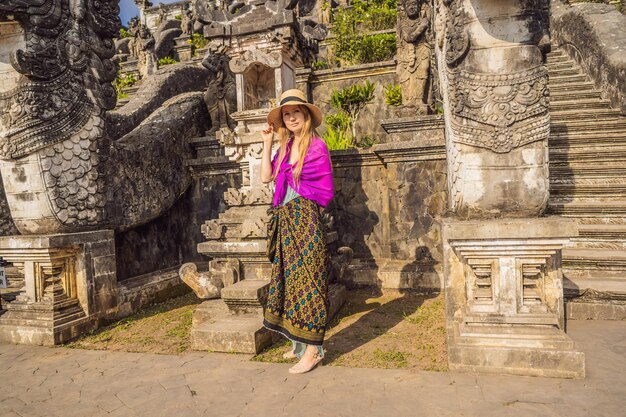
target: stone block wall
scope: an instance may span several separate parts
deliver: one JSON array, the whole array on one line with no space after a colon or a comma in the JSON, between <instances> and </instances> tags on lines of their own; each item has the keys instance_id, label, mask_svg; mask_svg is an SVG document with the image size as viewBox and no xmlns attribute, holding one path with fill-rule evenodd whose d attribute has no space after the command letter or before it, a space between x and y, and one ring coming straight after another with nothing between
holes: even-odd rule
<instances>
[{"instance_id":1,"label":"stone block wall","mask_svg":"<svg viewBox=\"0 0 626 417\"><path fill-rule=\"evenodd\" d=\"M368 80L375 85L374 100L364 108L357 123L357 135L361 137L365 135L376 137L381 141L388 140L380 124L381 120L395 117L398 109L385 104L384 87L389 84L398 84L395 61L384 62L323 70L312 71L308 69L297 72L297 88L307 91L307 79L310 86L310 97L315 105L320 107L324 115L335 112L329 102L333 91L356 84L361 84ZM326 128L323 124L319 130L320 135L324 133Z\"/></svg>"},{"instance_id":2,"label":"stone block wall","mask_svg":"<svg viewBox=\"0 0 626 417\"><path fill-rule=\"evenodd\" d=\"M146 224L116 235L116 247L118 274L118 281L122 281L161 270L177 266L185 262L200 261L207 261L197 251L196 245L205 240L200 231L200 227L206 220L216 218L226 207L223 198L223 193L230 187L237 187L240 179L228 174L220 174L209 177L195 178L190 188L180 200L164 215Z\"/></svg>"},{"instance_id":3,"label":"stone block wall","mask_svg":"<svg viewBox=\"0 0 626 417\"><path fill-rule=\"evenodd\" d=\"M595 84L611 102L612 107L621 110L622 114L626 115L626 16L619 13L614 6L602 4L578 3L570 6L559 0L552 2L551 15L551 34L553 43L562 47L584 68L586 73L591 77Z\"/></svg>"},{"instance_id":4,"label":"stone block wall","mask_svg":"<svg viewBox=\"0 0 626 417\"><path fill-rule=\"evenodd\" d=\"M352 150L332 152L336 195L328 210L334 218L334 226L338 233L340 244L353 248L355 259L346 277L346 285L373 285L385 288L409 288L425 290L440 290L442 280L442 251L440 231L441 218L445 215L447 196L445 152L442 145L439 155L420 158L419 145L415 143L413 148L407 148L405 144L376 145L370 150ZM395 154L392 161L385 151Z\"/></svg>"}]
</instances>

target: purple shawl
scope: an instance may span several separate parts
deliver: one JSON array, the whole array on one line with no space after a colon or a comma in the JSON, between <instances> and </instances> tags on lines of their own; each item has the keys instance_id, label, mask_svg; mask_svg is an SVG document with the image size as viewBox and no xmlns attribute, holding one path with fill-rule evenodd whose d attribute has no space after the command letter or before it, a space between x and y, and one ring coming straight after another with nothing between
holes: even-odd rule
<instances>
[{"instance_id":1,"label":"purple shawl","mask_svg":"<svg viewBox=\"0 0 626 417\"><path fill-rule=\"evenodd\" d=\"M326 207L334 195L334 191L331 162L329 152L326 145L323 140L317 137L312 137L310 146L304 159L302 171L299 180L298 188L295 184L292 171L294 167L288 163L291 147L294 140L290 140L287 145L286 155L281 165L278 173L275 179L276 184L273 201L273 206L276 207L281 204L286 194L288 185L303 197L316 202L322 207ZM272 172L274 172L278 157L279 152L277 152L272 161Z\"/></svg>"}]
</instances>

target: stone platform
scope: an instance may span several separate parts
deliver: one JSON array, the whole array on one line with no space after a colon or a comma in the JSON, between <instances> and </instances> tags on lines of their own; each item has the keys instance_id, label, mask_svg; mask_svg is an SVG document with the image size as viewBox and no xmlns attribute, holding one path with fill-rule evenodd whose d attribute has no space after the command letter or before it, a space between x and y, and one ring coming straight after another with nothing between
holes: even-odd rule
<instances>
[{"instance_id":1,"label":"stone platform","mask_svg":"<svg viewBox=\"0 0 626 417\"><path fill-rule=\"evenodd\" d=\"M540 219L465 221L446 220L443 225L449 365L451 369L464 371L572 378L582 378L586 375L584 353L578 350L565 332L561 262L561 249L578 230L575 222L556 218Z\"/></svg>"},{"instance_id":2,"label":"stone platform","mask_svg":"<svg viewBox=\"0 0 626 417\"><path fill-rule=\"evenodd\" d=\"M194 310L192 324L192 349L219 352L247 353L256 354L279 338L278 334L270 331L262 326L263 312L260 302L256 304L254 300L265 300L269 283L266 281L244 280L224 289L222 293L223 300L209 300L202 303ZM344 285L338 284L330 284L328 292L330 305L329 312L329 320L336 315L346 299L346 290Z\"/></svg>"},{"instance_id":3,"label":"stone platform","mask_svg":"<svg viewBox=\"0 0 626 417\"><path fill-rule=\"evenodd\" d=\"M109 417L145 417L174 416L197 417L229 416L252 417L268 416L347 417L414 417L418 416L449 417L622 417L626 408L626 387L623 382L626 371L626 321L573 321L568 326L569 335L586 355L587 377L583 380L449 372L435 372L412 369L368 369L337 366L329 360L307 375L289 375L288 368L293 365L249 361L251 355L235 355L201 352L188 352L181 355L168 355L28 346L0 345L0 381L9 381L0 391L0 414L4 417L66 417L70 416Z\"/></svg>"}]
</instances>

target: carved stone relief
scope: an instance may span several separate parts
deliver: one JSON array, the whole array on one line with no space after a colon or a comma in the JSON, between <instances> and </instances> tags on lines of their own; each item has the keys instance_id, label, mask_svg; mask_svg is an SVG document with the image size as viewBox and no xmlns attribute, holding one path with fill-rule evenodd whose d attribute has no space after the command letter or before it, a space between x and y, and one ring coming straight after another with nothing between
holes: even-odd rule
<instances>
[{"instance_id":1,"label":"carved stone relief","mask_svg":"<svg viewBox=\"0 0 626 417\"><path fill-rule=\"evenodd\" d=\"M437 15L435 22L440 30L445 23L445 33L437 33L438 72L445 110L450 198L451 209L463 218L485 218L505 216L534 216L542 213L547 202L547 140L550 128L548 78L544 53L547 1L532 2L537 7L527 7L511 0L494 7L490 0L438 0L436 4Z\"/></svg>"},{"instance_id":2,"label":"carved stone relief","mask_svg":"<svg viewBox=\"0 0 626 417\"><path fill-rule=\"evenodd\" d=\"M432 7L430 1L414 0L404 0L397 27L397 38L398 42L397 49L397 73L402 91L403 105L407 106L424 108L429 101L429 82L431 55L431 39L430 26L432 18Z\"/></svg>"}]
</instances>

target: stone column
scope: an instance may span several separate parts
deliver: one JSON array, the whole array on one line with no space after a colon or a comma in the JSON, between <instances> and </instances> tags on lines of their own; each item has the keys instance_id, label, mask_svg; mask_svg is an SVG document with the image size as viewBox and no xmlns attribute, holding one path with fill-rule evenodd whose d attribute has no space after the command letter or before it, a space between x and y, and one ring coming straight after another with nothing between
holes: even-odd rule
<instances>
[{"instance_id":1,"label":"stone column","mask_svg":"<svg viewBox=\"0 0 626 417\"><path fill-rule=\"evenodd\" d=\"M547 34L549 0L528 1L458 0L438 0L437 5L437 46L438 68L444 104L448 161L449 206L460 218L514 217L537 216L545 210L548 196L548 161L547 142L550 128L548 78L544 54L549 42Z\"/></svg>"},{"instance_id":2,"label":"stone column","mask_svg":"<svg viewBox=\"0 0 626 417\"><path fill-rule=\"evenodd\" d=\"M448 332L449 363L451 369L516 374L575 378L584 377L584 354L575 350L574 344L564 332L561 248L578 233L576 222L557 219L539 219L548 201L548 139L550 128L548 78L545 55L549 49L548 22L549 0L436 0L436 50L441 93L443 97L448 169L449 207L458 220L446 219L443 226L445 289Z\"/></svg>"}]
</instances>

